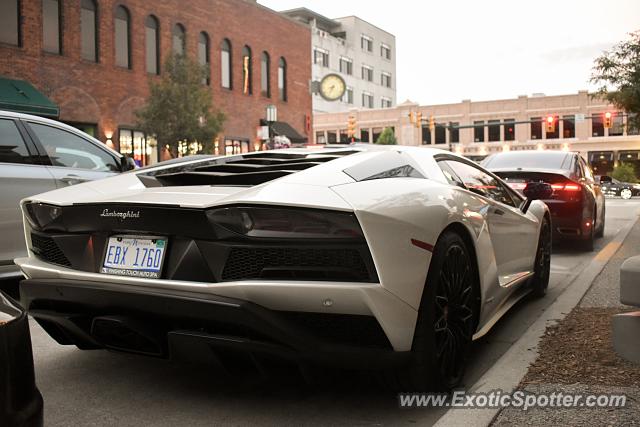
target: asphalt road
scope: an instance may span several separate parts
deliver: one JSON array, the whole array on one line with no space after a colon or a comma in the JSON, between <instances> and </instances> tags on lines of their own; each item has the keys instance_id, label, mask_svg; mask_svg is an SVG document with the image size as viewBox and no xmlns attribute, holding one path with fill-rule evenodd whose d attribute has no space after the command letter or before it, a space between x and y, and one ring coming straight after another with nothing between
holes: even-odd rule
<instances>
[{"instance_id":1,"label":"asphalt road","mask_svg":"<svg viewBox=\"0 0 640 427\"><path fill-rule=\"evenodd\" d=\"M83 351L56 343L32 320L31 326L37 381L45 402L45 425L50 426L122 426L155 425L159 426L263 425L387 425L433 424L444 412L437 409L399 410L395 395L384 390L373 377L365 373L332 371L319 374L316 383L308 384L291 371L275 372L268 378L230 377L210 367L188 365L104 351ZM465 382L469 387L502 355L567 286L571 280L622 227L640 215L640 200L608 199L607 204L607 220L604 238L597 241L596 251L589 253L579 252L570 247L554 248L549 294L542 300L527 300L519 303L482 339L474 343L472 355Z\"/></svg>"}]
</instances>

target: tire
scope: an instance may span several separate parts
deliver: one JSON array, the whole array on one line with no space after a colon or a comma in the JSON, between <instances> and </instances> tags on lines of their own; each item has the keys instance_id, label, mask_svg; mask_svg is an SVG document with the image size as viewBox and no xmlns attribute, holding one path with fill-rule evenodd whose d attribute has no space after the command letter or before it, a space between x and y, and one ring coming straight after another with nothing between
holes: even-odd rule
<instances>
[{"instance_id":1,"label":"tire","mask_svg":"<svg viewBox=\"0 0 640 427\"><path fill-rule=\"evenodd\" d=\"M600 238L604 237L604 233L606 216L606 204L602 209L602 213L601 226L596 230L595 235L596 238Z\"/></svg>"},{"instance_id":2,"label":"tire","mask_svg":"<svg viewBox=\"0 0 640 427\"><path fill-rule=\"evenodd\" d=\"M534 275L530 283L532 291L532 296L536 298L541 298L545 296L547 291L550 275L550 264L552 241L551 228L550 221L545 217L541 227L535 261L534 270Z\"/></svg>"},{"instance_id":3,"label":"tire","mask_svg":"<svg viewBox=\"0 0 640 427\"><path fill-rule=\"evenodd\" d=\"M586 252L590 252L594 250L595 230L595 221L592 221L592 225L591 225L589 234L584 240L580 242L580 246L582 250ZM596 218L595 207L594 210L594 215L593 213L592 217L594 220L598 218Z\"/></svg>"},{"instance_id":4,"label":"tire","mask_svg":"<svg viewBox=\"0 0 640 427\"><path fill-rule=\"evenodd\" d=\"M627 200L631 198L632 196L633 195L631 190L627 188L621 190L620 195L622 199Z\"/></svg>"},{"instance_id":5,"label":"tire","mask_svg":"<svg viewBox=\"0 0 640 427\"><path fill-rule=\"evenodd\" d=\"M387 380L390 386L397 391L414 392L425 392L429 391L448 392L459 385L464 375L467 352L477 325L479 302L476 262L463 239L455 232L448 231L441 235L434 249L420 306L413 341L411 359L408 364L388 373Z\"/></svg>"}]
</instances>

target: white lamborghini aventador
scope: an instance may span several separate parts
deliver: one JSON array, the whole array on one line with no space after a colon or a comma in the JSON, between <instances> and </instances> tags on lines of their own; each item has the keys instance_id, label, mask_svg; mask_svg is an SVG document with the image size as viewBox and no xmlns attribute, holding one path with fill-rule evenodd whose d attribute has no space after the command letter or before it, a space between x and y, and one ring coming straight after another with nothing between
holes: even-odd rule
<instances>
[{"instance_id":1,"label":"white lamborghini aventador","mask_svg":"<svg viewBox=\"0 0 640 427\"><path fill-rule=\"evenodd\" d=\"M328 363L383 370L402 390L449 389L461 381L469 342L482 336L519 299L528 294L544 295L549 279L551 229L548 208L537 199L549 197L550 185L530 182L523 197L478 165L446 151L417 147L353 146L342 148L305 149L259 152L225 157L198 156L133 171L115 177L48 192L22 201L28 257L15 259L27 278L21 284L21 301L43 328L61 344L74 344L83 349L105 348L171 358L259 363L277 357L303 364Z\"/></svg>"}]
</instances>

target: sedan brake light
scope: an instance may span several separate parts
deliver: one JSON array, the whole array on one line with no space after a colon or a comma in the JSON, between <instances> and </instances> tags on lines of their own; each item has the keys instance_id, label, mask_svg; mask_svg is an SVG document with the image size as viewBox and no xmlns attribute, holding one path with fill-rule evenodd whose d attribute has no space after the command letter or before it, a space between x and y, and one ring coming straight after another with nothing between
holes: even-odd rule
<instances>
[{"instance_id":1,"label":"sedan brake light","mask_svg":"<svg viewBox=\"0 0 640 427\"><path fill-rule=\"evenodd\" d=\"M564 184L561 183L557 184L551 184L552 188L556 191L573 191L571 192L579 191L581 190L581 186L577 184L570 183Z\"/></svg>"}]
</instances>

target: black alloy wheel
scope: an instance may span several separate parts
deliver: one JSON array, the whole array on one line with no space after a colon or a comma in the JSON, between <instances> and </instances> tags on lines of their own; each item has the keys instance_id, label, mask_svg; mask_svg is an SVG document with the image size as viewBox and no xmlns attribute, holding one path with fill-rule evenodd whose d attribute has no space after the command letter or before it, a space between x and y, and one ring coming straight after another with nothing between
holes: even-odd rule
<instances>
[{"instance_id":1,"label":"black alloy wheel","mask_svg":"<svg viewBox=\"0 0 640 427\"><path fill-rule=\"evenodd\" d=\"M464 375L468 350L477 325L480 302L476 260L464 240L456 232L448 231L442 234L435 245L419 310L412 346L412 356L409 364L387 373L386 379L388 384L397 391L413 392L448 392L460 385Z\"/></svg>"},{"instance_id":2,"label":"black alloy wheel","mask_svg":"<svg viewBox=\"0 0 640 427\"><path fill-rule=\"evenodd\" d=\"M544 297L546 294L550 277L550 266L552 246L552 241L551 228L548 219L545 217L542 224L539 239L534 268L534 275L531 281L532 293L533 296L539 298Z\"/></svg>"}]
</instances>

